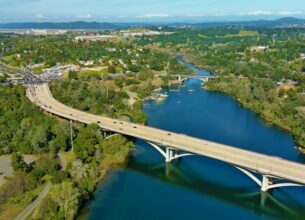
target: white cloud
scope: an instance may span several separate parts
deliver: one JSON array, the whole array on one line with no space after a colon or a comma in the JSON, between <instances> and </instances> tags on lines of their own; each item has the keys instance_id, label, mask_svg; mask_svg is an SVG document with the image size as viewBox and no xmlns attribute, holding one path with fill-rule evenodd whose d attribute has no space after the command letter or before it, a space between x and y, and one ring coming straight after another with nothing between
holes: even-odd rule
<instances>
[{"instance_id":1,"label":"white cloud","mask_svg":"<svg viewBox=\"0 0 305 220\"><path fill-rule=\"evenodd\" d=\"M264 11L260 10L258 11L248 12L248 15L253 16L268 15L272 15L272 12Z\"/></svg>"},{"instance_id":2,"label":"white cloud","mask_svg":"<svg viewBox=\"0 0 305 220\"><path fill-rule=\"evenodd\" d=\"M34 17L40 19L45 17L41 14L38 14Z\"/></svg>"},{"instance_id":3,"label":"white cloud","mask_svg":"<svg viewBox=\"0 0 305 220\"><path fill-rule=\"evenodd\" d=\"M169 14L163 13L151 13L147 14L138 16L140 18L164 18L169 17Z\"/></svg>"},{"instance_id":4,"label":"white cloud","mask_svg":"<svg viewBox=\"0 0 305 220\"><path fill-rule=\"evenodd\" d=\"M287 16L296 15L300 15L304 13L301 11L282 11L277 14Z\"/></svg>"},{"instance_id":5,"label":"white cloud","mask_svg":"<svg viewBox=\"0 0 305 220\"><path fill-rule=\"evenodd\" d=\"M92 18L92 15L91 14L87 14L85 15L79 15L75 17L80 18L87 19Z\"/></svg>"}]
</instances>

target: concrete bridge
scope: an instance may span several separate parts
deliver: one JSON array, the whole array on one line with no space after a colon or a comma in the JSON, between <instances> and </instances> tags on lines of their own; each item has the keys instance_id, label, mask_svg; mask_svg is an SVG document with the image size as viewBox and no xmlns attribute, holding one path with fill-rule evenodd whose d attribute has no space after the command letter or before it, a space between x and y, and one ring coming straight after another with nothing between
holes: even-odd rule
<instances>
[{"instance_id":1,"label":"concrete bridge","mask_svg":"<svg viewBox=\"0 0 305 220\"><path fill-rule=\"evenodd\" d=\"M117 133L145 140L162 155L167 163L179 158L187 156L198 155L212 158L230 164L252 179L260 187L261 191L267 191L275 188L293 186L305 186L305 165L298 163L289 161L276 157L266 155L230 146L167 131L146 126L92 114L74 109L63 104L54 99L46 82L39 84L32 84L28 85L26 92L29 99L39 107L48 112L63 118L87 124L97 123L101 128L105 132Z\"/></svg>"},{"instance_id":2,"label":"concrete bridge","mask_svg":"<svg viewBox=\"0 0 305 220\"><path fill-rule=\"evenodd\" d=\"M185 81L189 79L198 79L202 81L203 81L203 83L215 78L216 78L216 76L212 76L198 75L178 75L178 79L179 83L183 83Z\"/></svg>"},{"instance_id":3,"label":"concrete bridge","mask_svg":"<svg viewBox=\"0 0 305 220\"><path fill-rule=\"evenodd\" d=\"M178 83L182 83L189 79L198 79L202 81L203 83L215 78L217 78L217 76L200 75L170 75L164 74L162 75L157 75L157 76L162 78L163 77L171 78L175 80L177 80Z\"/></svg>"}]
</instances>

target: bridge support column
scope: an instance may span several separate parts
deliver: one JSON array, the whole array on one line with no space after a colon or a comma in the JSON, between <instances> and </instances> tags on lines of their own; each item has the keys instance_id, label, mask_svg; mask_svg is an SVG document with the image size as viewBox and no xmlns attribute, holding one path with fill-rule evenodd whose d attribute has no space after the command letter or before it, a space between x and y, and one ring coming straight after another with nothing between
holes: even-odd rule
<instances>
[{"instance_id":1,"label":"bridge support column","mask_svg":"<svg viewBox=\"0 0 305 220\"><path fill-rule=\"evenodd\" d=\"M245 174L249 177L260 186L262 192L266 192L271 189L283 187L300 186L304 186L304 185L291 182L284 182L284 180L268 175L264 174L260 174L262 175L262 179L261 180L251 173L252 172L259 172L251 170L251 172L250 171L240 167L236 166L235 166L236 168ZM280 183L277 181L281 181Z\"/></svg>"},{"instance_id":2,"label":"bridge support column","mask_svg":"<svg viewBox=\"0 0 305 220\"><path fill-rule=\"evenodd\" d=\"M165 147L165 150L161 147L156 144L149 142L148 142L149 144L164 156L166 163L169 163L175 159L177 159L181 157L193 155L194 154L188 153L181 153L178 151L174 149L169 147Z\"/></svg>"},{"instance_id":3,"label":"bridge support column","mask_svg":"<svg viewBox=\"0 0 305 220\"><path fill-rule=\"evenodd\" d=\"M72 152L74 150L73 135L73 122L71 118L70 120L70 136L71 146Z\"/></svg>"},{"instance_id":4,"label":"bridge support column","mask_svg":"<svg viewBox=\"0 0 305 220\"><path fill-rule=\"evenodd\" d=\"M166 155L165 160L166 158L166 163L170 163L174 158L175 151L174 150L170 148L166 148Z\"/></svg>"},{"instance_id":5,"label":"bridge support column","mask_svg":"<svg viewBox=\"0 0 305 220\"><path fill-rule=\"evenodd\" d=\"M263 192L267 192L270 186L270 184L271 186L273 182L272 178L271 178L268 176L267 175L263 175L262 177L261 186L261 191Z\"/></svg>"}]
</instances>

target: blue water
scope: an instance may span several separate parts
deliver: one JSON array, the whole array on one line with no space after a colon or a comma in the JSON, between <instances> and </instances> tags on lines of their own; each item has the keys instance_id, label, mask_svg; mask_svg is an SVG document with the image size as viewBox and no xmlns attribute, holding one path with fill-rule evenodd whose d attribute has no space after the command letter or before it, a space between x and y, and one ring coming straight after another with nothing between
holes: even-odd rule
<instances>
[{"instance_id":1,"label":"blue water","mask_svg":"<svg viewBox=\"0 0 305 220\"><path fill-rule=\"evenodd\" d=\"M136 149L132 154L126 168L119 168L112 170L97 190L95 197L85 208L88 219L150 219L154 220L171 219L267 219L304 219L305 209L305 188L283 188L274 190L267 193L261 193L258 186L246 176L230 165L211 159L198 156L185 157L170 164L165 164L164 158L144 141L136 140ZM229 96L219 93L209 92L201 88L201 80L191 79L186 82L182 88L173 88L162 91L169 95L167 100L160 104L150 101L145 102L144 111L149 114L148 125L172 131L223 143L300 162L305 161L303 156L294 148L293 138L288 134L273 127L266 126L262 120L250 110L243 108ZM187 65L197 74L212 74L204 70L197 70L192 64Z\"/></svg>"}]
</instances>

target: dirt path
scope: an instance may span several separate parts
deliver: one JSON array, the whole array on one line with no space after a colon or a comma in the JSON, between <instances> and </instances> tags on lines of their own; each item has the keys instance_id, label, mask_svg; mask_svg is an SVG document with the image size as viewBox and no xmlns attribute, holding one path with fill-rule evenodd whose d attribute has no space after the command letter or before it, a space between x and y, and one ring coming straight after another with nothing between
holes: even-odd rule
<instances>
[{"instance_id":1,"label":"dirt path","mask_svg":"<svg viewBox=\"0 0 305 220\"><path fill-rule=\"evenodd\" d=\"M47 195L52 187L52 185L53 184L49 183L47 185L37 198L36 200L35 200L24 209L15 219L16 220L23 220L27 218L32 212L43 198Z\"/></svg>"}]
</instances>

